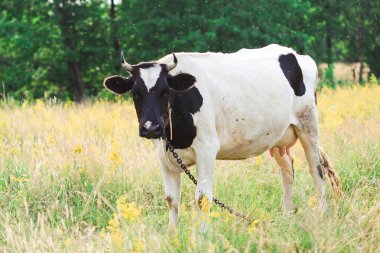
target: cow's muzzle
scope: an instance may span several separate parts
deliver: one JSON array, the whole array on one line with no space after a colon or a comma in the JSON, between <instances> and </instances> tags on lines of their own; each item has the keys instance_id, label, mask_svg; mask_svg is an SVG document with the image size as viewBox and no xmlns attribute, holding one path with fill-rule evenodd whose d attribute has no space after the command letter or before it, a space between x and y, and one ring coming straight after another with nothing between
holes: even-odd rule
<instances>
[{"instance_id":1,"label":"cow's muzzle","mask_svg":"<svg viewBox=\"0 0 380 253\"><path fill-rule=\"evenodd\" d=\"M145 138L152 139L156 139L162 137L163 133L163 128L158 124L154 124L149 121L148 121L144 123L140 129L140 136Z\"/></svg>"}]
</instances>

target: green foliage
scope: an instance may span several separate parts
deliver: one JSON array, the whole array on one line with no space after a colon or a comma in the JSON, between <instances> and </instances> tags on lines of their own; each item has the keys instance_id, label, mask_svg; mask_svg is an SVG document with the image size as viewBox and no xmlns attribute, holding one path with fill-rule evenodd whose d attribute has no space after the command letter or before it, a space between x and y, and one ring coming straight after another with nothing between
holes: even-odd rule
<instances>
[{"instance_id":1,"label":"green foliage","mask_svg":"<svg viewBox=\"0 0 380 253\"><path fill-rule=\"evenodd\" d=\"M124 50L127 60L132 63L157 59L172 52L183 51L212 51L233 52L243 48L254 48L276 43L291 47L301 53L309 54L318 62L359 61L359 47L363 48L363 61L367 62L375 75L380 77L380 69L377 58L380 53L380 1L367 2L360 0L346 1L344 5L331 1L311 0L303 1L295 0L220 1L198 0L172 1L160 1L156 3L146 0L136 0L124 1L116 5L116 13L114 17L109 16L111 5L105 0L80 1L68 0L40 1L4 0L0 4L0 82L4 84L6 93L19 100L52 97L63 99L73 99L73 93L79 78L83 83L87 96L104 97L102 81L105 76L113 74L128 74L120 70L119 59L120 50ZM360 16L364 16L363 30L365 37L365 45L358 44ZM72 71L72 63L78 64L79 72L75 76ZM58 10L61 5L67 14L64 19ZM67 39L71 39L73 43L68 43Z\"/></svg>"},{"instance_id":2,"label":"green foliage","mask_svg":"<svg viewBox=\"0 0 380 253\"><path fill-rule=\"evenodd\" d=\"M333 64L329 64L329 65L325 72L323 82L322 81L323 86L328 86L326 87L331 88L335 89L336 84L335 86L334 73L334 66Z\"/></svg>"}]
</instances>

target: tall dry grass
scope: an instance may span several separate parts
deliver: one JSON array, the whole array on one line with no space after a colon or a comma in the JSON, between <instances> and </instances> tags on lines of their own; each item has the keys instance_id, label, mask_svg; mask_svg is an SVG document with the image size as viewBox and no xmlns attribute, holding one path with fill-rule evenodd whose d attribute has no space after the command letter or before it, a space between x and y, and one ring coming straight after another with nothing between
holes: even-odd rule
<instances>
[{"instance_id":1,"label":"tall dry grass","mask_svg":"<svg viewBox=\"0 0 380 253\"><path fill-rule=\"evenodd\" d=\"M276 165L267 154L243 161L217 161L216 166L215 195L234 207L257 218L256 222L247 225L213 206L210 214L200 214L195 210L193 200L194 188L187 178L183 178L180 228L175 234L167 231L167 208L164 199L162 180L152 143L137 136L137 122L133 106L128 102L97 102L80 106L38 101L34 104L13 105L8 103L2 103L0 112L0 252L108 252L112 251L157 252L225 252L246 252L265 251L284 252L307 251L346 252L377 252L380 244L380 87L372 85L321 91L318 97L321 136L320 141L339 174L345 196L337 200L328 189L329 214L323 218L316 204L316 194L300 145L295 148L295 176L294 199L299 212L291 217L283 216L281 210L281 177ZM208 231L202 232L200 221L209 222Z\"/></svg>"}]
</instances>

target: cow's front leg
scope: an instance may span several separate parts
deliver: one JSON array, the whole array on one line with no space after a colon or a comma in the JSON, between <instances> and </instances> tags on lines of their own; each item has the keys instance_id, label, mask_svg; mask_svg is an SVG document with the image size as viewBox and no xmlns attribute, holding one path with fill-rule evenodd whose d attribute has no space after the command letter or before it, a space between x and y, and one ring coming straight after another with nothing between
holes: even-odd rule
<instances>
[{"instance_id":1,"label":"cow's front leg","mask_svg":"<svg viewBox=\"0 0 380 253\"><path fill-rule=\"evenodd\" d=\"M207 148L203 148L196 150L196 154L197 160L196 164L197 168L197 185L195 193L195 199L201 209L206 207L204 205L202 208L201 203L206 204L210 207L212 203L213 195L213 187L214 169L217 150L214 146L210 146ZM208 209L210 208L205 208Z\"/></svg>"},{"instance_id":2,"label":"cow's front leg","mask_svg":"<svg viewBox=\"0 0 380 253\"><path fill-rule=\"evenodd\" d=\"M169 210L169 227L173 229L177 227L179 214L180 202L180 192L181 176L179 172L172 171L169 167L170 165L165 163L165 162L161 160L160 165L163 176L165 193L165 199L167 203Z\"/></svg>"}]
</instances>

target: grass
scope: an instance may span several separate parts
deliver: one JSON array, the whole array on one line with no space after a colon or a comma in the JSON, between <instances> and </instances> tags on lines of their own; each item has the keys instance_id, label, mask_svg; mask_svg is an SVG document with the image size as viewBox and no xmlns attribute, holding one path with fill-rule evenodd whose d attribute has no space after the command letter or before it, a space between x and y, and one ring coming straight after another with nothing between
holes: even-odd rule
<instances>
[{"instance_id":1,"label":"grass","mask_svg":"<svg viewBox=\"0 0 380 253\"><path fill-rule=\"evenodd\" d=\"M299 145L294 149L296 170L294 193L294 201L300 212L289 218L281 213L281 176L275 163L267 154L243 161L220 161L216 162L215 196L245 213L251 213L258 221L249 225L212 206L212 215L197 213L194 202L194 187L186 177L182 179L182 204L179 231L170 232L167 228L168 213L164 197L162 179L152 143L137 136L137 122L133 106L128 102L97 102L80 106L37 101L34 105L25 103L21 106L3 103L0 110L0 252L183 252L254 252L259 251L282 252L308 251L335 252L377 252L380 244L380 86L369 85L362 87L356 86L334 90L324 89L318 95L321 134L320 141L340 176L344 197L339 199L334 197L329 186L328 191L329 214L322 217L316 203L316 194L303 153ZM201 221L208 223L208 231L202 232Z\"/></svg>"}]
</instances>

